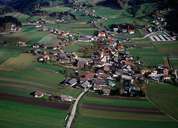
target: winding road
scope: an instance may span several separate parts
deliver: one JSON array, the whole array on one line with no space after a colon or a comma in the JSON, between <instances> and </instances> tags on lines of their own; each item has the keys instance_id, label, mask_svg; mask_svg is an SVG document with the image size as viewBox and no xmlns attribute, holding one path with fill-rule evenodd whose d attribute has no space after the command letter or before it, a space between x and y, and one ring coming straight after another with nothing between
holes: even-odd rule
<instances>
[{"instance_id":1,"label":"winding road","mask_svg":"<svg viewBox=\"0 0 178 128\"><path fill-rule=\"evenodd\" d=\"M90 89L87 89L83 91L77 98L72 108L72 110L68 119L66 126L66 128L71 128L72 123L75 117L76 112L78 104L80 100L85 93L88 93L86 92Z\"/></svg>"}]
</instances>

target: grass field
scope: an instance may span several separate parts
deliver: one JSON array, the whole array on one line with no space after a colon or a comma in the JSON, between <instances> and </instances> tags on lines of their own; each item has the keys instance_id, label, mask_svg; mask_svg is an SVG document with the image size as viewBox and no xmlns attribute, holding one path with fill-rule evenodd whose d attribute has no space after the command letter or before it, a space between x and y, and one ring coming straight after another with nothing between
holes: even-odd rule
<instances>
[{"instance_id":1,"label":"grass field","mask_svg":"<svg viewBox=\"0 0 178 128\"><path fill-rule=\"evenodd\" d=\"M144 62L145 66L153 66L161 64L163 64L164 60L165 57L170 56L178 56L178 52L177 50L178 46L177 42L167 42L159 44L153 44L150 40L150 47L146 46L145 48L143 47L141 47L142 44L144 45L144 42L140 42L140 46L140 47L134 48L129 50L131 55L135 56L136 57L140 57L140 59ZM146 41L145 43L147 43Z\"/></svg>"},{"instance_id":2,"label":"grass field","mask_svg":"<svg viewBox=\"0 0 178 128\"><path fill-rule=\"evenodd\" d=\"M174 91L174 96L170 96L173 98L162 97L159 97L159 95L171 95L170 93L166 94L166 91L161 93L161 94L156 95L158 92L155 94L153 90L149 91L149 93L154 96L150 96L154 99L153 102L145 99L135 100L137 99L118 99L102 98L91 96L86 96L82 99L81 104L78 111L78 116L76 120L75 121L75 127L78 128L106 128L110 127L115 128L121 127L128 128L165 128L169 127L174 128L178 127L178 123L168 116L164 114L160 114L142 113L133 112L115 111L107 110L106 106L107 107L108 105L122 107L128 107L131 109L136 107L137 108L141 107L139 108L151 109L159 107L155 105L157 100L164 102L165 104L160 104L163 109L167 104L167 108L169 108L169 111L174 112L172 111L176 112L177 110L177 106L173 104L175 104L177 98L176 94L178 93ZM106 110L92 109L94 108L83 108L82 105L84 104L101 105L106 108L106 109ZM165 101L166 98L169 100L166 104ZM170 106L172 106L171 108L170 110ZM154 94L151 93L153 92Z\"/></svg>"},{"instance_id":3,"label":"grass field","mask_svg":"<svg viewBox=\"0 0 178 128\"><path fill-rule=\"evenodd\" d=\"M57 36L52 34L49 34L45 36L37 43L41 44L50 45L58 43L58 41Z\"/></svg>"},{"instance_id":4,"label":"grass field","mask_svg":"<svg viewBox=\"0 0 178 128\"><path fill-rule=\"evenodd\" d=\"M18 12L13 12L11 13L7 13L6 16L12 16L16 17L19 21L24 22L28 21L26 20L31 16Z\"/></svg>"},{"instance_id":5,"label":"grass field","mask_svg":"<svg viewBox=\"0 0 178 128\"><path fill-rule=\"evenodd\" d=\"M101 110L97 110L91 109L81 108L79 112L80 115L83 116L98 118L111 119L116 119L121 120L119 119L123 120L121 119L130 120L138 120L153 121L171 121L171 119L170 119L164 115L150 114L131 112L117 112L113 111L115 112L104 110L106 111Z\"/></svg>"},{"instance_id":6,"label":"grass field","mask_svg":"<svg viewBox=\"0 0 178 128\"><path fill-rule=\"evenodd\" d=\"M64 31L67 31L81 34L82 35L88 35L95 34L93 33L97 30L96 28L92 28L89 24L86 23L86 21L80 20L78 21L73 21L68 23L54 24L48 24L49 27L57 28Z\"/></svg>"},{"instance_id":7,"label":"grass field","mask_svg":"<svg viewBox=\"0 0 178 128\"><path fill-rule=\"evenodd\" d=\"M39 10L45 11L49 13L58 12L62 12L69 11L71 9L69 7L61 6L57 6L53 7L48 7L42 8Z\"/></svg>"},{"instance_id":8,"label":"grass field","mask_svg":"<svg viewBox=\"0 0 178 128\"><path fill-rule=\"evenodd\" d=\"M27 27L23 27L22 31L17 33L15 33L11 36L14 37L19 38L24 40L25 41L29 43L36 43L41 40L44 36L48 35L48 33L46 32L39 31L33 27L25 26Z\"/></svg>"},{"instance_id":9,"label":"grass field","mask_svg":"<svg viewBox=\"0 0 178 128\"><path fill-rule=\"evenodd\" d=\"M75 127L78 128L109 128L109 127L116 128L120 127L127 128L156 128L154 127L159 128L168 128L168 127L172 128L176 128L178 127L178 123L173 122L169 121L171 122L165 121L167 122L161 121L149 121L137 120L139 121L133 120L124 120L112 119L108 119L92 117L82 116L78 116L80 117L76 120L76 124Z\"/></svg>"},{"instance_id":10,"label":"grass field","mask_svg":"<svg viewBox=\"0 0 178 128\"><path fill-rule=\"evenodd\" d=\"M146 100L135 100L119 99L107 99L103 98L91 97L85 97L82 99L82 103L85 104L91 104L106 105L117 106L121 106L136 107L149 108L153 108L154 106L154 105Z\"/></svg>"},{"instance_id":11,"label":"grass field","mask_svg":"<svg viewBox=\"0 0 178 128\"><path fill-rule=\"evenodd\" d=\"M11 127L18 128L50 128L48 127L55 128L60 128L64 127L64 120L66 115L66 111L54 109L49 108L23 104L10 101L2 100L0 100L0 127L3 128L13 128Z\"/></svg>"},{"instance_id":12,"label":"grass field","mask_svg":"<svg viewBox=\"0 0 178 128\"><path fill-rule=\"evenodd\" d=\"M151 83L149 87L148 86L148 90L147 94L149 99L161 109L159 110L161 110L166 113L170 115L176 119L178 120L178 88L175 86L167 84L159 83L161 84Z\"/></svg>"},{"instance_id":13,"label":"grass field","mask_svg":"<svg viewBox=\"0 0 178 128\"><path fill-rule=\"evenodd\" d=\"M56 94L66 94L71 95L75 97L80 93L80 90L69 88L64 87L60 87L59 82L60 82L64 80L64 70L66 70L62 67L57 66L53 66L49 64L38 64L35 60L32 55L28 54L21 54L19 56L7 59L5 62L0 65L0 92L4 92L6 93L10 92L17 95L29 96L29 93L35 90L40 90L51 93Z\"/></svg>"},{"instance_id":14,"label":"grass field","mask_svg":"<svg viewBox=\"0 0 178 128\"><path fill-rule=\"evenodd\" d=\"M20 50L19 50L12 48L8 49L10 48L0 48L0 65L2 63L11 57L14 57L20 54Z\"/></svg>"}]
</instances>

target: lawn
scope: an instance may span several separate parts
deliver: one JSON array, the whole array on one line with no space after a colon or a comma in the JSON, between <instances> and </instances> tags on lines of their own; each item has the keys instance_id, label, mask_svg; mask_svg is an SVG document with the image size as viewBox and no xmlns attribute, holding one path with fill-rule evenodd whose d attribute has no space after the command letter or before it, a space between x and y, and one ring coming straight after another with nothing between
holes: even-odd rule
<instances>
[{"instance_id":1,"label":"lawn","mask_svg":"<svg viewBox=\"0 0 178 128\"><path fill-rule=\"evenodd\" d=\"M110 119L99 118L83 116L79 116L75 122L76 122L75 127L76 128L119 128L117 127L126 128L166 128L170 127L171 128L176 128L178 127L178 123L165 121L166 122L162 121L149 121L137 120L139 121L133 120L126 120Z\"/></svg>"},{"instance_id":2,"label":"lawn","mask_svg":"<svg viewBox=\"0 0 178 128\"><path fill-rule=\"evenodd\" d=\"M50 128L48 127L55 128L63 128L65 123L64 120L66 115L66 111L54 109L43 107L32 105L28 105L20 103L12 102L13 101L0 100L0 127L3 128L44 128Z\"/></svg>"},{"instance_id":3,"label":"lawn","mask_svg":"<svg viewBox=\"0 0 178 128\"><path fill-rule=\"evenodd\" d=\"M104 105L108 106L106 105L117 106L131 107L135 107L148 108L154 108L154 105L146 100L134 100L128 99L130 100L124 99L109 99L103 98L91 97L87 96L89 97L85 97L82 99L82 103L85 104L93 104Z\"/></svg>"},{"instance_id":4,"label":"lawn","mask_svg":"<svg viewBox=\"0 0 178 128\"><path fill-rule=\"evenodd\" d=\"M150 83L150 87L149 85L147 95L150 100L160 108L160 110L161 110L166 113L170 115L176 119L178 119L178 87L172 85L160 83L161 84L154 83Z\"/></svg>"}]
</instances>

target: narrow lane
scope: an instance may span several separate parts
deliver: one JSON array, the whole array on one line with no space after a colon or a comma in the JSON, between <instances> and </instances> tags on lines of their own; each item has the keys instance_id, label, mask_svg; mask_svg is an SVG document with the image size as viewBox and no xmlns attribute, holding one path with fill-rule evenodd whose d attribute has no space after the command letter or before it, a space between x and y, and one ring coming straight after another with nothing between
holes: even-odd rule
<instances>
[{"instance_id":1,"label":"narrow lane","mask_svg":"<svg viewBox=\"0 0 178 128\"><path fill-rule=\"evenodd\" d=\"M66 128L71 128L72 123L75 117L76 112L78 104L80 100L85 93L88 93L86 92L90 89L87 89L83 91L77 98L74 104L71 112L67 123L66 126Z\"/></svg>"}]
</instances>

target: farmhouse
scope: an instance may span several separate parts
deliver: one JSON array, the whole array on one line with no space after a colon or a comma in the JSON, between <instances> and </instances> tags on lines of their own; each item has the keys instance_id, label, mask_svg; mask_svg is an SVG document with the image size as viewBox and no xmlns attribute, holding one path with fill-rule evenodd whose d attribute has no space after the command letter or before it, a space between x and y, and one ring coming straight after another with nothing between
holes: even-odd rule
<instances>
[{"instance_id":1,"label":"farmhouse","mask_svg":"<svg viewBox=\"0 0 178 128\"><path fill-rule=\"evenodd\" d=\"M45 94L41 91L38 90L31 93L35 98L42 98Z\"/></svg>"},{"instance_id":2,"label":"farmhouse","mask_svg":"<svg viewBox=\"0 0 178 128\"><path fill-rule=\"evenodd\" d=\"M71 102L75 100L76 99L71 96L64 95L60 95L60 96L61 101L65 102L63 101L67 102Z\"/></svg>"}]
</instances>

